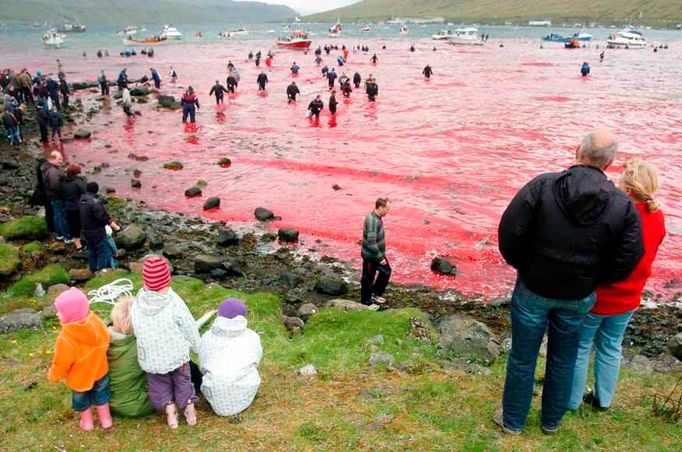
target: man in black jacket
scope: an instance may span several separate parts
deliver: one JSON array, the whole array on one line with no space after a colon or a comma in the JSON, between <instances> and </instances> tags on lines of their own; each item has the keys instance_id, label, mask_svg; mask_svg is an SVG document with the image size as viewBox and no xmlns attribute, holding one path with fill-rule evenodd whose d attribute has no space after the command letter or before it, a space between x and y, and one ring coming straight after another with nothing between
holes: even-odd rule
<instances>
[{"instance_id":1,"label":"man in black jacket","mask_svg":"<svg viewBox=\"0 0 682 452\"><path fill-rule=\"evenodd\" d=\"M79 209L82 231L88 250L89 269L93 272L106 268L111 268L113 253L108 241L105 226L110 225L115 231L120 229L109 215L101 201L98 199L97 194L99 187L96 182L89 182L86 186L86 192L80 198L80 204Z\"/></svg>"},{"instance_id":2,"label":"man in black jacket","mask_svg":"<svg viewBox=\"0 0 682 452\"><path fill-rule=\"evenodd\" d=\"M64 197L62 181L62 175L60 168L63 161L63 155L58 151L52 151L47 161L42 165L40 169L47 199L51 204L53 211L54 227L57 240L62 240L67 244L72 243L65 217L64 208Z\"/></svg>"},{"instance_id":3,"label":"man in black jacket","mask_svg":"<svg viewBox=\"0 0 682 452\"><path fill-rule=\"evenodd\" d=\"M541 427L544 433L553 435L558 429L570 396L578 345L578 332L583 320L595 301L595 288L600 284L626 279L643 254L640 220L636 209L627 196L612 184L603 172L613 161L617 147L615 137L608 131L596 130L585 137L576 150L577 164L562 172L542 174L529 182L515 196L503 214L499 227L499 248L507 263L517 269L517 282L511 299L512 347L509 355L502 407L495 411L493 418L507 433L519 434L526 421L533 393L536 361L544 333L548 330L547 364L543 391Z\"/></svg>"},{"instance_id":4,"label":"man in black jacket","mask_svg":"<svg viewBox=\"0 0 682 452\"><path fill-rule=\"evenodd\" d=\"M286 92L288 100L288 103L295 103L296 101L296 96L301 93L300 92L300 91L295 82L296 81L292 81L292 83L287 87Z\"/></svg>"}]
</instances>

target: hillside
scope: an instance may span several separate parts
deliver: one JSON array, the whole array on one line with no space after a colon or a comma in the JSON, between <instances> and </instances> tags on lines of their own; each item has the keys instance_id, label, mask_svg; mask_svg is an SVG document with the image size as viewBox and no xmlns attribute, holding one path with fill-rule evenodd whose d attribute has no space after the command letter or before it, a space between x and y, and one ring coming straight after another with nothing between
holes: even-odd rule
<instances>
[{"instance_id":1,"label":"hillside","mask_svg":"<svg viewBox=\"0 0 682 452\"><path fill-rule=\"evenodd\" d=\"M339 18L343 21L370 20L382 20L392 17L443 17L449 20L468 22L503 23L508 20L520 24L535 19L550 19L558 23L578 21L583 22L617 23L632 22L656 25L673 25L682 20L682 1L677 0L499 0L366 0L343 8L305 17L310 21L331 21Z\"/></svg>"},{"instance_id":2,"label":"hillside","mask_svg":"<svg viewBox=\"0 0 682 452\"><path fill-rule=\"evenodd\" d=\"M0 0L0 22L11 23L28 23L39 22L58 23L66 20L77 21L87 25L97 24L192 23L245 21L256 22L279 20L296 16L297 12L288 7L255 2L238 2L227 0L120 0L113 1L96 0Z\"/></svg>"}]
</instances>

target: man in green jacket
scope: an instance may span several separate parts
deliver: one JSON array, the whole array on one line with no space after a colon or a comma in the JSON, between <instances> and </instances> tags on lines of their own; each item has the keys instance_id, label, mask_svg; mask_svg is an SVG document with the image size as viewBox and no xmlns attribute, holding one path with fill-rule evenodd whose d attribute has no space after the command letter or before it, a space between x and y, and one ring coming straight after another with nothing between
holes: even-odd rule
<instances>
[{"instance_id":1,"label":"man in green jacket","mask_svg":"<svg viewBox=\"0 0 682 452\"><path fill-rule=\"evenodd\" d=\"M389 198L377 198L374 209L365 218L361 253L363 260L363 265L361 281L361 302L374 310L379 309L379 305L385 302L382 296L390 279L391 269L385 255L385 240L383 224L383 217L389 213L391 204Z\"/></svg>"}]
</instances>

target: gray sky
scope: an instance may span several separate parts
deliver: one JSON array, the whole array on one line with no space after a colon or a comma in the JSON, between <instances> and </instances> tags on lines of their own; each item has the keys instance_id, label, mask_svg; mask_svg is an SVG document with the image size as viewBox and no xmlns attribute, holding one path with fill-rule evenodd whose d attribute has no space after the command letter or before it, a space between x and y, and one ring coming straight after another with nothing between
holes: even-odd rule
<instances>
[{"instance_id":1,"label":"gray sky","mask_svg":"<svg viewBox=\"0 0 682 452\"><path fill-rule=\"evenodd\" d=\"M333 9L355 3L361 0L258 0L266 3L277 4L281 4L289 6L299 12L303 15Z\"/></svg>"}]
</instances>

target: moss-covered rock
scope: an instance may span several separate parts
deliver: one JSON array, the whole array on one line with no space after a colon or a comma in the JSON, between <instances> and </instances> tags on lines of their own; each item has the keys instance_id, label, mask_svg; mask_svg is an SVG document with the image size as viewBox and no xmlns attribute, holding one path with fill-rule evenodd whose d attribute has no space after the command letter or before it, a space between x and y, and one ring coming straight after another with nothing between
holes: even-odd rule
<instances>
[{"instance_id":1,"label":"moss-covered rock","mask_svg":"<svg viewBox=\"0 0 682 452\"><path fill-rule=\"evenodd\" d=\"M30 297L33 293L37 283L41 283L43 287L48 287L55 284L62 283L67 284L70 282L68 274L64 267L58 264L50 264L35 272L24 276L21 279L11 286L3 298L22 297Z\"/></svg>"},{"instance_id":2,"label":"moss-covered rock","mask_svg":"<svg viewBox=\"0 0 682 452\"><path fill-rule=\"evenodd\" d=\"M209 184L204 180L198 180L195 184L197 187L202 189L206 187Z\"/></svg>"},{"instance_id":3,"label":"moss-covered rock","mask_svg":"<svg viewBox=\"0 0 682 452\"><path fill-rule=\"evenodd\" d=\"M164 169L171 170L182 170L184 167L182 163L178 161L172 161L165 163L163 166Z\"/></svg>"},{"instance_id":4,"label":"moss-covered rock","mask_svg":"<svg viewBox=\"0 0 682 452\"><path fill-rule=\"evenodd\" d=\"M35 240L44 238L47 234L47 226L44 218L40 218L35 216L26 216L1 224L0 225L0 235L9 240Z\"/></svg>"},{"instance_id":5,"label":"moss-covered rock","mask_svg":"<svg viewBox=\"0 0 682 452\"><path fill-rule=\"evenodd\" d=\"M23 246L23 251L26 256L30 257L37 253L38 253L42 250L42 246L40 242L36 241L35 241L28 243Z\"/></svg>"},{"instance_id":6,"label":"moss-covered rock","mask_svg":"<svg viewBox=\"0 0 682 452\"><path fill-rule=\"evenodd\" d=\"M231 159L227 158L222 158L218 161L218 165L224 168L230 167L232 162L231 163Z\"/></svg>"},{"instance_id":7,"label":"moss-covered rock","mask_svg":"<svg viewBox=\"0 0 682 452\"><path fill-rule=\"evenodd\" d=\"M9 244L4 243L0 243L0 277L4 277L9 276L17 272L20 265L19 250L15 247Z\"/></svg>"}]
</instances>

